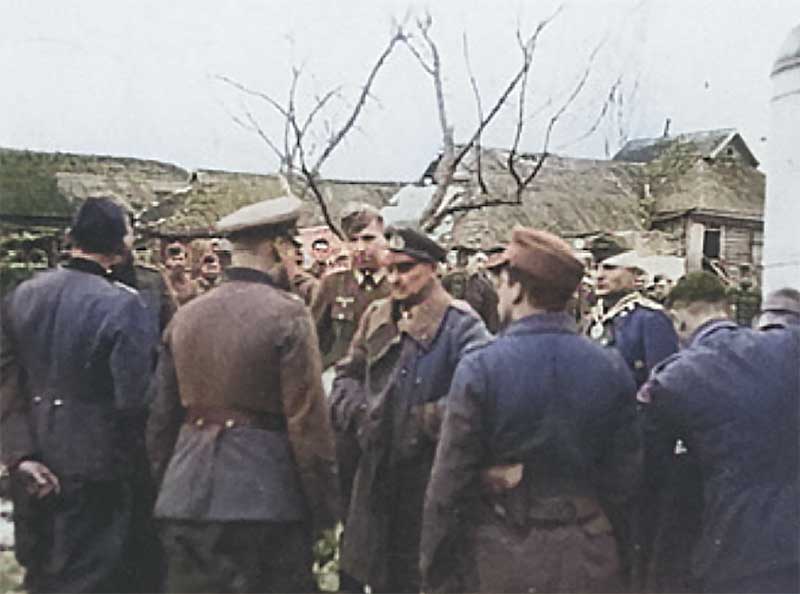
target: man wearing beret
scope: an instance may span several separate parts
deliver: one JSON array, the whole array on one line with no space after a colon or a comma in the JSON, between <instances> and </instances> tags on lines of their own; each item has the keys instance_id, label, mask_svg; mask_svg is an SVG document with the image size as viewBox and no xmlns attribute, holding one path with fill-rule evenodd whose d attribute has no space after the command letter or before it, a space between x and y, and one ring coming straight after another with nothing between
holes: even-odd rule
<instances>
[{"instance_id":1,"label":"man wearing beret","mask_svg":"<svg viewBox=\"0 0 800 594\"><path fill-rule=\"evenodd\" d=\"M279 255L291 244L301 204L296 198L285 197L250 205L220 220L217 230L228 235L233 244L232 265L226 270L224 283L179 309L164 334L157 374L158 392L148 427L149 454L157 475L163 476L154 515L163 522L163 539L168 559L167 592L307 592L312 590L312 535L333 526L339 513L332 436L320 378L320 359L313 322L301 299L276 285L276 279L286 278Z\"/></svg>"},{"instance_id":2,"label":"man wearing beret","mask_svg":"<svg viewBox=\"0 0 800 594\"><path fill-rule=\"evenodd\" d=\"M473 350L459 363L448 398L448 407L425 501L421 562L424 591L539 592L618 591L621 585L616 542L605 506L623 503L631 496L640 470L640 444L636 434L632 376L618 353L599 347L580 335L566 307L583 276L583 267L560 237L538 230L517 227L504 254L489 262L498 290L500 319L504 329L494 341Z\"/></svg>"},{"instance_id":3,"label":"man wearing beret","mask_svg":"<svg viewBox=\"0 0 800 594\"><path fill-rule=\"evenodd\" d=\"M387 229L387 252L384 263L391 292L390 298L373 302L363 314L346 359L339 364L331 398L334 423L338 431L355 431L362 451L356 474L345 529L341 563L343 570L376 592L420 592L419 547L424 492L428 481L449 386L455 367L466 350L489 336L480 318L467 304L453 300L442 287L436 276L437 264L444 259L445 250L430 238L410 228Z\"/></svg>"},{"instance_id":4,"label":"man wearing beret","mask_svg":"<svg viewBox=\"0 0 800 594\"><path fill-rule=\"evenodd\" d=\"M146 505L137 473L146 468L144 425L147 409L147 383L151 374L158 337L155 321L135 290L111 280L111 266L123 259L133 240L125 211L110 198L91 198L79 208L69 232L71 256L64 266L38 275L18 287L3 304L0 361L0 431L2 462L11 470L15 487L16 555L26 570L26 589L31 592L124 592L151 591L159 586L152 578L157 574L144 547L152 552L155 535L134 520Z\"/></svg>"},{"instance_id":5,"label":"man wearing beret","mask_svg":"<svg viewBox=\"0 0 800 594\"><path fill-rule=\"evenodd\" d=\"M702 271L682 278L670 292L667 303L685 349L657 366L638 398L648 403L653 420L647 437L662 456L669 456L679 436L697 461L702 482L701 513L692 519L699 524L699 535L692 552L690 591L717 592L799 592L798 560L800 556L800 497L798 447L798 401L800 397L800 327L776 327L760 332L738 326L731 321L725 288L716 276ZM664 474L663 482L672 478Z\"/></svg>"}]
</instances>

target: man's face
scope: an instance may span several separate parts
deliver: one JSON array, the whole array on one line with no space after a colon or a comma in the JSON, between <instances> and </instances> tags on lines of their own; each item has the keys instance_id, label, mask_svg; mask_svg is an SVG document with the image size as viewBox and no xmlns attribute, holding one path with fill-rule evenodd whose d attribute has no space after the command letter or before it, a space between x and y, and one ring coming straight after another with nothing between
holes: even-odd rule
<instances>
[{"instance_id":1,"label":"man's face","mask_svg":"<svg viewBox=\"0 0 800 594\"><path fill-rule=\"evenodd\" d=\"M173 242L167 246L164 264L168 270L185 269L186 263L186 251L183 245L178 242Z\"/></svg>"},{"instance_id":2,"label":"man's face","mask_svg":"<svg viewBox=\"0 0 800 594\"><path fill-rule=\"evenodd\" d=\"M628 268L601 263L598 268L597 276L596 295L599 297L622 292L631 291L635 288L636 278L634 271Z\"/></svg>"},{"instance_id":3,"label":"man's face","mask_svg":"<svg viewBox=\"0 0 800 594\"><path fill-rule=\"evenodd\" d=\"M498 270L496 269L491 271L491 278L498 297L498 316L501 328L505 327L512 321L514 305L519 296L519 285L512 285L510 282L507 268L503 267Z\"/></svg>"},{"instance_id":4,"label":"man's face","mask_svg":"<svg viewBox=\"0 0 800 594\"><path fill-rule=\"evenodd\" d=\"M348 246L351 255L353 266L358 269L367 269L374 270L379 268L386 241L383 234L384 229L382 221L378 219L373 219L366 227L349 237Z\"/></svg>"},{"instance_id":5,"label":"man's face","mask_svg":"<svg viewBox=\"0 0 800 594\"><path fill-rule=\"evenodd\" d=\"M312 255L315 261L319 263L325 263L330 255L330 246L327 242L323 241L317 241L312 244Z\"/></svg>"},{"instance_id":6,"label":"man's face","mask_svg":"<svg viewBox=\"0 0 800 594\"><path fill-rule=\"evenodd\" d=\"M419 261L405 254L393 253L387 258L386 270L392 298L398 301L403 301L415 296L421 292L435 276L436 267L433 263Z\"/></svg>"},{"instance_id":7,"label":"man's face","mask_svg":"<svg viewBox=\"0 0 800 594\"><path fill-rule=\"evenodd\" d=\"M209 251L202 257L200 268L200 275L207 280L212 281L216 280L219 276L221 272L221 263L216 253Z\"/></svg>"}]
</instances>

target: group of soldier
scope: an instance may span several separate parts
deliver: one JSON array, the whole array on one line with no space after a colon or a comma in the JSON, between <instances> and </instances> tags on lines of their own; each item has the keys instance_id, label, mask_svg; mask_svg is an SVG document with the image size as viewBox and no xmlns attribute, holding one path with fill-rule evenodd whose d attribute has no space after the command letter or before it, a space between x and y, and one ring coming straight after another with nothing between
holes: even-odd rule
<instances>
[{"instance_id":1,"label":"group of soldier","mask_svg":"<svg viewBox=\"0 0 800 594\"><path fill-rule=\"evenodd\" d=\"M78 212L71 228L72 251L66 264L24 283L3 302L0 401L1 460L12 472L18 557L27 570L26 587L30 592L314 592L312 543L341 522L339 589L348 592L620 592L625 591L798 592L799 482L800 295L788 289L772 297L758 330L731 323L724 285L710 273L692 273L679 280L661 305L637 292L637 269L616 258L598 264L593 311L576 322L575 297L587 271L568 243L548 232L520 227L480 270L449 281L438 274L447 251L413 227L385 227L379 211L365 204L348 205L340 218L350 264L315 275L301 267L296 233L302 203L288 196L248 206L218 221L217 231L231 242L223 280L163 315L163 309L117 271L130 260L131 228L125 212L110 199L89 199ZM472 284L471 293L494 305L483 312L445 290Z\"/></svg>"}]
</instances>

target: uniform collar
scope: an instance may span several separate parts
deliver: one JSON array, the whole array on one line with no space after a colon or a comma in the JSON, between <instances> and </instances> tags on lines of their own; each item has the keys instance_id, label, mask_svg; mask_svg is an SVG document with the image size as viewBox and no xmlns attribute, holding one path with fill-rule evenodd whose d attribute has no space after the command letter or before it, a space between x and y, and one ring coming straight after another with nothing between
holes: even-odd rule
<instances>
[{"instance_id":1,"label":"uniform collar","mask_svg":"<svg viewBox=\"0 0 800 594\"><path fill-rule=\"evenodd\" d=\"M384 269L379 269L369 274L367 274L361 270L354 268L352 272L359 286L367 290L377 288L381 283L385 277Z\"/></svg>"},{"instance_id":2,"label":"uniform collar","mask_svg":"<svg viewBox=\"0 0 800 594\"><path fill-rule=\"evenodd\" d=\"M111 278L111 270L106 269L95 261L79 257L71 257L62 267L87 273L94 274L110 280Z\"/></svg>"},{"instance_id":3,"label":"uniform collar","mask_svg":"<svg viewBox=\"0 0 800 594\"><path fill-rule=\"evenodd\" d=\"M376 313L377 325L389 324L396 325L398 332L406 334L427 350L437 335L440 326L443 319L454 300L443 288L438 280L434 280L434 284L426 298L421 302L406 310L401 310L399 302L387 299Z\"/></svg>"},{"instance_id":4,"label":"uniform collar","mask_svg":"<svg viewBox=\"0 0 800 594\"><path fill-rule=\"evenodd\" d=\"M515 321L508 326L502 334L504 336L535 333L577 333L577 326L575 321L567 312L546 312L537 314L530 315Z\"/></svg>"},{"instance_id":5,"label":"uniform collar","mask_svg":"<svg viewBox=\"0 0 800 594\"><path fill-rule=\"evenodd\" d=\"M251 282L264 284L275 287L275 281L269 274L252 268L240 267L228 267L224 273L226 281Z\"/></svg>"},{"instance_id":6,"label":"uniform collar","mask_svg":"<svg viewBox=\"0 0 800 594\"><path fill-rule=\"evenodd\" d=\"M696 344L702 343L705 339L719 331L724 330L730 330L738 328L737 324L731 320L722 318L723 319L714 319L706 322L696 329L689 339L688 345L692 346Z\"/></svg>"}]
</instances>

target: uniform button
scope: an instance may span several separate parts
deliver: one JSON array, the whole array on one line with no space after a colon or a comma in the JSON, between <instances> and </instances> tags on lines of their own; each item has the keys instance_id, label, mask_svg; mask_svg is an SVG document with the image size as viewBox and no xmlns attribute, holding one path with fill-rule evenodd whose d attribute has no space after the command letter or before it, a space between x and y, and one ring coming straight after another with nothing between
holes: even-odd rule
<instances>
[{"instance_id":1,"label":"uniform button","mask_svg":"<svg viewBox=\"0 0 800 594\"><path fill-rule=\"evenodd\" d=\"M229 429L234 427L235 423L236 422L232 419L227 419L225 422L225 427Z\"/></svg>"},{"instance_id":2,"label":"uniform button","mask_svg":"<svg viewBox=\"0 0 800 594\"><path fill-rule=\"evenodd\" d=\"M600 342L603 346L607 346L609 342L607 338L604 338L600 340Z\"/></svg>"},{"instance_id":3,"label":"uniform button","mask_svg":"<svg viewBox=\"0 0 800 594\"><path fill-rule=\"evenodd\" d=\"M421 377L417 377L415 380L415 384L418 385L422 383L422 379Z\"/></svg>"},{"instance_id":4,"label":"uniform button","mask_svg":"<svg viewBox=\"0 0 800 594\"><path fill-rule=\"evenodd\" d=\"M198 427L202 427L204 424L204 420L202 417L195 420L195 425Z\"/></svg>"},{"instance_id":5,"label":"uniform button","mask_svg":"<svg viewBox=\"0 0 800 594\"><path fill-rule=\"evenodd\" d=\"M344 319L344 314L340 314L342 313L336 315L337 319L341 320Z\"/></svg>"},{"instance_id":6,"label":"uniform button","mask_svg":"<svg viewBox=\"0 0 800 594\"><path fill-rule=\"evenodd\" d=\"M34 404L38 404L42 401L42 397L38 396L37 396L33 398L33 400Z\"/></svg>"},{"instance_id":7,"label":"uniform button","mask_svg":"<svg viewBox=\"0 0 800 594\"><path fill-rule=\"evenodd\" d=\"M400 372L402 376L408 375L407 374L408 372L406 368L402 368Z\"/></svg>"},{"instance_id":8,"label":"uniform button","mask_svg":"<svg viewBox=\"0 0 800 594\"><path fill-rule=\"evenodd\" d=\"M626 311L624 311L619 314L621 316L619 317L624 317L628 315L628 312Z\"/></svg>"},{"instance_id":9,"label":"uniform button","mask_svg":"<svg viewBox=\"0 0 800 594\"><path fill-rule=\"evenodd\" d=\"M634 361L634 366L636 369L640 369L644 368L645 365L644 362L641 360L638 359Z\"/></svg>"},{"instance_id":10,"label":"uniform button","mask_svg":"<svg viewBox=\"0 0 800 594\"><path fill-rule=\"evenodd\" d=\"M63 400L58 398L53 401L53 405L57 407L59 407L63 405Z\"/></svg>"}]
</instances>

